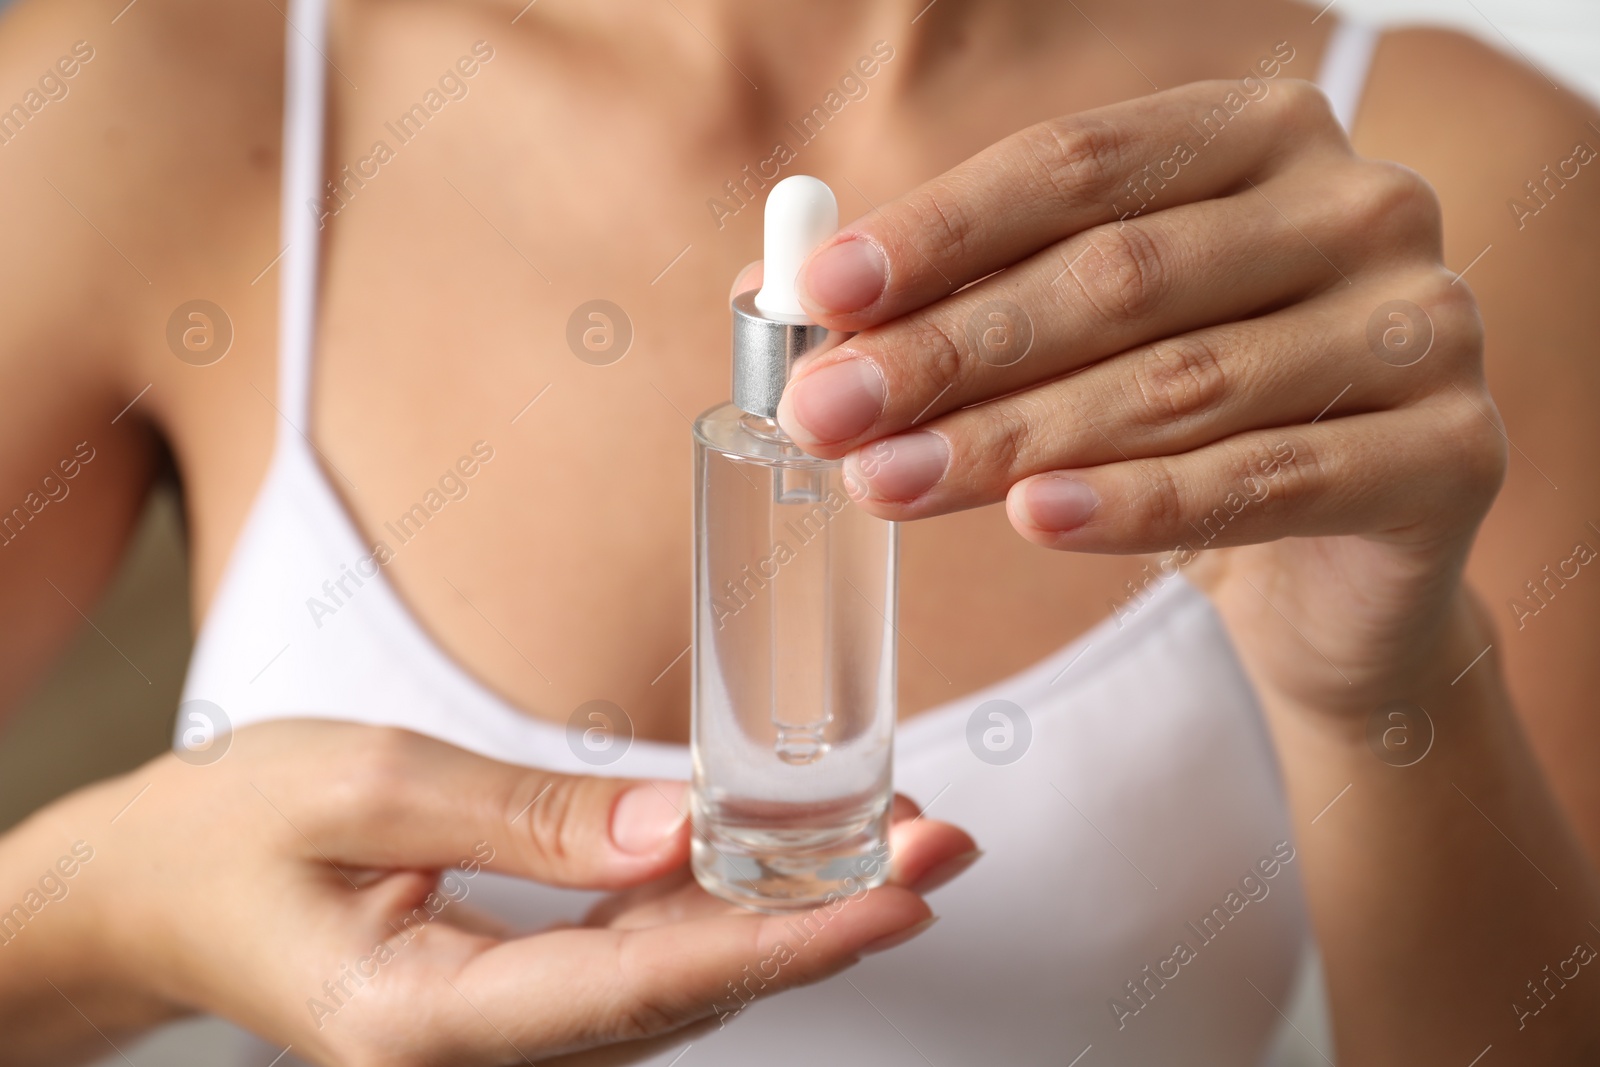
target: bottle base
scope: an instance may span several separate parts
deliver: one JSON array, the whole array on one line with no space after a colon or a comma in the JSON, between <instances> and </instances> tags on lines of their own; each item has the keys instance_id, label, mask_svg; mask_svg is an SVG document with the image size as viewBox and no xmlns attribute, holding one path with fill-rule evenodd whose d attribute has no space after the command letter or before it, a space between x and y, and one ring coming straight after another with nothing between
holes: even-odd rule
<instances>
[{"instance_id":1,"label":"bottle base","mask_svg":"<svg viewBox=\"0 0 1600 1067\"><path fill-rule=\"evenodd\" d=\"M831 833L810 828L804 832L699 819L695 821L690 864L698 884L712 895L748 909L772 913L803 911L843 898L849 898L885 883L889 875L888 816L886 804L882 812Z\"/></svg>"}]
</instances>

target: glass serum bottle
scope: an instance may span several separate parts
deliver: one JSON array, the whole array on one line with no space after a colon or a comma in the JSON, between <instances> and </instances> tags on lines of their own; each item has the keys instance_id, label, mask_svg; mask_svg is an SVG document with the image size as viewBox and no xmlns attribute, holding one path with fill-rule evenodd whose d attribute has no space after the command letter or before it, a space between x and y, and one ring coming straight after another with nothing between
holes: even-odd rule
<instances>
[{"instance_id":1,"label":"glass serum bottle","mask_svg":"<svg viewBox=\"0 0 1600 1067\"><path fill-rule=\"evenodd\" d=\"M795 360L837 344L843 337L808 320L794 294L794 278L806 256L837 229L837 206L830 188L811 176L791 176L773 187L765 208L765 285L733 298L733 402L711 408L694 425L695 513L692 780L693 872L704 889L731 902L768 912L803 909L883 883L887 875L892 742L895 719L897 528L855 506L846 490L841 462L810 457L785 436L773 416Z\"/></svg>"}]
</instances>

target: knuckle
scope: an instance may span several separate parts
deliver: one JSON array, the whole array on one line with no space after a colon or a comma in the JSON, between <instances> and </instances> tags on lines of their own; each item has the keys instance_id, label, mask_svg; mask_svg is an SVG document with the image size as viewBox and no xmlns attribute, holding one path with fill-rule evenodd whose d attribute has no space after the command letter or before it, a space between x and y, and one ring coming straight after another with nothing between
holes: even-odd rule
<instances>
[{"instance_id":1,"label":"knuckle","mask_svg":"<svg viewBox=\"0 0 1600 1067\"><path fill-rule=\"evenodd\" d=\"M990 413L989 439L983 452L976 458L980 467L985 467L992 474L1009 481L1026 473L1032 473L1031 460L1035 453L1036 433L1033 420L1026 410L1008 405L994 405L995 410Z\"/></svg>"},{"instance_id":2,"label":"knuckle","mask_svg":"<svg viewBox=\"0 0 1600 1067\"><path fill-rule=\"evenodd\" d=\"M1210 341L1200 335L1188 335L1151 345L1136 358L1132 366L1131 385L1127 390L1132 419L1143 427L1168 427L1175 421L1185 419L1214 405L1226 391L1226 382L1221 360Z\"/></svg>"},{"instance_id":3,"label":"knuckle","mask_svg":"<svg viewBox=\"0 0 1600 1067\"><path fill-rule=\"evenodd\" d=\"M517 839L537 858L541 858L558 867L565 865L571 857L583 854L578 814L581 808L581 779L564 775L550 775L542 778L533 794L536 798L527 809L525 826Z\"/></svg>"},{"instance_id":4,"label":"knuckle","mask_svg":"<svg viewBox=\"0 0 1600 1067\"><path fill-rule=\"evenodd\" d=\"M1109 121L1078 115L1055 118L1038 123L1022 132L1021 141L1028 150L1033 181L1047 196L1064 199L1103 198L1123 180L1123 160L1126 155L1127 134Z\"/></svg>"},{"instance_id":5,"label":"knuckle","mask_svg":"<svg viewBox=\"0 0 1600 1067\"><path fill-rule=\"evenodd\" d=\"M1141 319L1158 304L1164 287L1167 252L1146 226L1133 222L1117 227L1108 227L1095 233L1086 248L1067 266L1077 279L1097 316L1107 324L1124 325Z\"/></svg>"},{"instance_id":6,"label":"knuckle","mask_svg":"<svg viewBox=\"0 0 1600 1067\"><path fill-rule=\"evenodd\" d=\"M1391 238L1426 239L1435 246L1442 231L1442 214L1438 199L1431 186L1416 172L1400 164L1377 161L1364 161L1359 167L1357 175L1343 184L1350 201L1351 214L1361 225L1360 230L1390 234Z\"/></svg>"},{"instance_id":7,"label":"knuckle","mask_svg":"<svg viewBox=\"0 0 1600 1067\"><path fill-rule=\"evenodd\" d=\"M1417 224L1424 234L1430 238L1435 247L1441 247L1444 224L1444 213L1441 200L1435 188L1428 180L1415 170L1390 163L1385 166L1400 170L1410 190L1409 209L1415 215Z\"/></svg>"},{"instance_id":8,"label":"knuckle","mask_svg":"<svg viewBox=\"0 0 1600 1067\"><path fill-rule=\"evenodd\" d=\"M399 798L414 785L410 757L414 740L410 732L394 727L381 726L365 729L360 736L360 745L343 763L334 787L339 795L331 808L351 812L359 823L383 822L399 809Z\"/></svg>"},{"instance_id":9,"label":"knuckle","mask_svg":"<svg viewBox=\"0 0 1600 1067\"><path fill-rule=\"evenodd\" d=\"M504 781L500 795L501 817L503 824L519 835L526 830L521 821L548 799L547 790L553 792L555 788L551 776L536 770L522 770L512 774Z\"/></svg>"},{"instance_id":10,"label":"knuckle","mask_svg":"<svg viewBox=\"0 0 1600 1067\"><path fill-rule=\"evenodd\" d=\"M1386 291L1414 305L1413 310L1396 313L1414 327L1418 343L1427 347L1407 371L1408 378L1396 380L1396 401L1421 399L1442 389L1449 393L1451 385L1478 381L1483 372L1486 331L1474 296L1467 285L1442 265L1435 263L1412 270L1392 280Z\"/></svg>"},{"instance_id":11,"label":"knuckle","mask_svg":"<svg viewBox=\"0 0 1600 1067\"><path fill-rule=\"evenodd\" d=\"M1158 460L1141 460L1136 462L1137 485L1144 486L1138 517L1139 525L1161 536L1187 528L1188 519L1186 494L1169 466Z\"/></svg>"},{"instance_id":12,"label":"knuckle","mask_svg":"<svg viewBox=\"0 0 1600 1067\"><path fill-rule=\"evenodd\" d=\"M1509 458L1509 447L1504 436L1501 416L1486 389L1480 388L1464 392L1456 401L1447 404L1444 432L1451 443L1453 489L1449 494L1451 499L1482 505L1497 495L1505 479Z\"/></svg>"},{"instance_id":13,"label":"knuckle","mask_svg":"<svg viewBox=\"0 0 1600 1067\"><path fill-rule=\"evenodd\" d=\"M1312 464L1296 469L1295 464L1308 459L1308 452L1295 441L1284 438L1269 446L1252 445L1230 450L1220 465L1216 483L1206 491L1206 499L1195 501L1199 513L1189 516L1190 526L1209 543L1222 539L1221 544L1245 543L1252 539L1251 530L1270 529L1303 502L1306 489L1314 481L1302 481Z\"/></svg>"},{"instance_id":14,"label":"knuckle","mask_svg":"<svg viewBox=\"0 0 1600 1067\"><path fill-rule=\"evenodd\" d=\"M1325 93L1313 81L1297 78L1285 78L1278 82L1272 97L1278 115L1292 127L1302 131L1335 134L1344 141L1344 132Z\"/></svg>"},{"instance_id":15,"label":"knuckle","mask_svg":"<svg viewBox=\"0 0 1600 1067\"><path fill-rule=\"evenodd\" d=\"M1465 281L1456 281L1447 269L1435 268L1417 283L1418 301L1431 319L1438 342L1448 351L1470 362L1473 367L1480 366L1486 338L1484 326L1476 298Z\"/></svg>"},{"instance_id":16,"label":"knuckle","mask_svg":"<svg viewBox=\"0 0 1600 1067\"><path fill-rule=\"evenodd\" d=\"M1470 293L1462 293L1458 298L1459 302L1443 305L1439 316L1450 349L1476 372L1481 370L1487 337L1484 323L1476 302Z\"/></svg>"},{"instance_id":17,"label":"knuckle","mask_svg":"<svg viewBox=\"0 0 1600 1067\"><path fill-rule=\"evenodd\" d=\"M964 336L948 325L936 313L918 317L911 324L915 359L911 361L913 390L905 401L919 408L931 402L933 393L954 386L962 380L967 364L967 345ZM896 392L891 385L891 396ZM931 390L926 396L922 390Z\"/></svg>"},{"instance_id":18,"label":"knuckle","mask_svg":"<svg viewBox=\"0 0 1600 1067\"><path fill-rule=\"evenodd\" d=\"M1320 486L1331 484L1326 476L1328 459L1303 436L1287 437L1270 447L1270 452L1276 461L1271 478L1269 490L1262 502L1261 514L1272 516L1301 506Z\"/></svg>"},{"instance_id":19,"label":"knuckle","mask_svg":"<svg viewBox=\"0 0 1600 1067\"><path fill-rule=\"evenodd\" d=\"M913 217L912 227L907 232L919 234L933 246L927 252L934 263L961 259L968 251L975 229L964 199L957 189L949 188L943 181L936 181L924 187L909 198L906 205Z\"/></svg>"}]
</instances>

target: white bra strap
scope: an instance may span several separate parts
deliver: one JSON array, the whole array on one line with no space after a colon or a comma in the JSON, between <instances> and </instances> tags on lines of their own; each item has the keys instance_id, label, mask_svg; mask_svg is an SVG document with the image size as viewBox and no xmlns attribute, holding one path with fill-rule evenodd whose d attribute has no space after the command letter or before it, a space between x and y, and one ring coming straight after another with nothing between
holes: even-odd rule
<instances>
[{"instance_id":1,"label":"white bra strap","mask_svg":"<svg viewBox=\"0 0 1600 1067\"><path fill-rule=\"evenodd\" d=\"M280 220L281 238L277 407L282 415L302 434L309 433L309 398L315 326L320 227L315 206L321 203L326 77L325 53L327 0L292 0L286 28L286 64Z\"/></svg>"},{"instance_id":2,"label":"white bra strap","mask_svg":"<svg viewBox=\"0 0 1600 1067\"><path fill-rule=\"evenodd\" d=\"M1359 107L1374 52L1381 34L1378 28L1364 21L1342 20L1335 23L1326 44L1316 82L1331 102L1336 117L1347 132L1351 130Z\"/></svg>"}]
</instances>

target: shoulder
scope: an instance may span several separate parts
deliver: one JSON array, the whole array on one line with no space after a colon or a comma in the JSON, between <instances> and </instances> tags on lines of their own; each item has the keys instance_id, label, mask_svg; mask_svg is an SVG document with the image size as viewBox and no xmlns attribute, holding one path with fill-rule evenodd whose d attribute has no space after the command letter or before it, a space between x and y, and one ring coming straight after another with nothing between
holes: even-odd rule
<instances>
[{"instance_id":1,"label":"shoulder","mask_svg":"<svg viewBox=\"0 0 1600 1067\"><path fill-rule=\"evenodd\" d=\"M168 427L163 407L181 395L177 372L191 370L165 350L165 323L190 290L222 274L229 255L238 255L241 205L263 190L275 200L276 174L252 178L249 151L257 136L276 138L279 84L264 56L281 52L282 32L238 0L21 0L0 16L0 204L4 204L0 270L0 506L9 524L0 533L0 599L12 617L28 619L0 648L0 706L27 690L81 622L75 604L93 603L115 573L159 458L153 423Z\"/></svg>"},{"instance_id":2,"label":"shoulder","mask_svg":"<svg viewBox=\"0 0 1600 1067\"><path fill-rule=\"evenodd\" d=\"M207 116L254 117L279 108L284 21L275 4L254 4L238 0L22 0L5 8L0 21L0 69L6 76L4 95L26 97L36 92L46 103L28 102L29 127L52 131L39 137L57 150L97 134L115 144L119 127L156 136L155 151L174 140L171 129L203 133L184 126ZM53 108L73 98L72 107Z\"/></svg>"},{"instance_id":3,"label":"shoulder","mask_svg":"<svg viewBox=\"0 0 1600 1067\"><path fill-rule=\"evenodd\" d=\"M283 20L271 5L218 0L23 0L8 9L0 23L0 191L8 205L7 252L0 270L12 310L0 332L0 356L48 337L55 362L79 362L88 380L114 375L149 316L171 301L175 286L210 259L227 258L214 235L236 231L241 205L263 195L276 202Z\"/></svg>"},{"instance_id":4,"label":"shoulder","mask_svg":"<svg viewBox=\"0 0 1600 1067\"><path fill-rule=\"evenodd\" d=\"M1395 160L1419 170L1435 187L1446 209L1447 245L1454 237L1482 241L1472 252L1517 234L1531 239L1505 244L1506 260L1538 251L1547 254L1563 247L1574 253L1600 222L1600 111L1577 91L1557 83L1513 54L1458 33L1432 28L1401 28L1388 31L1380 40L1354 133L1355 147L1364 155ZM1547 226L1546 209L1561 222Z\"/></svg>"}]
</instances>

